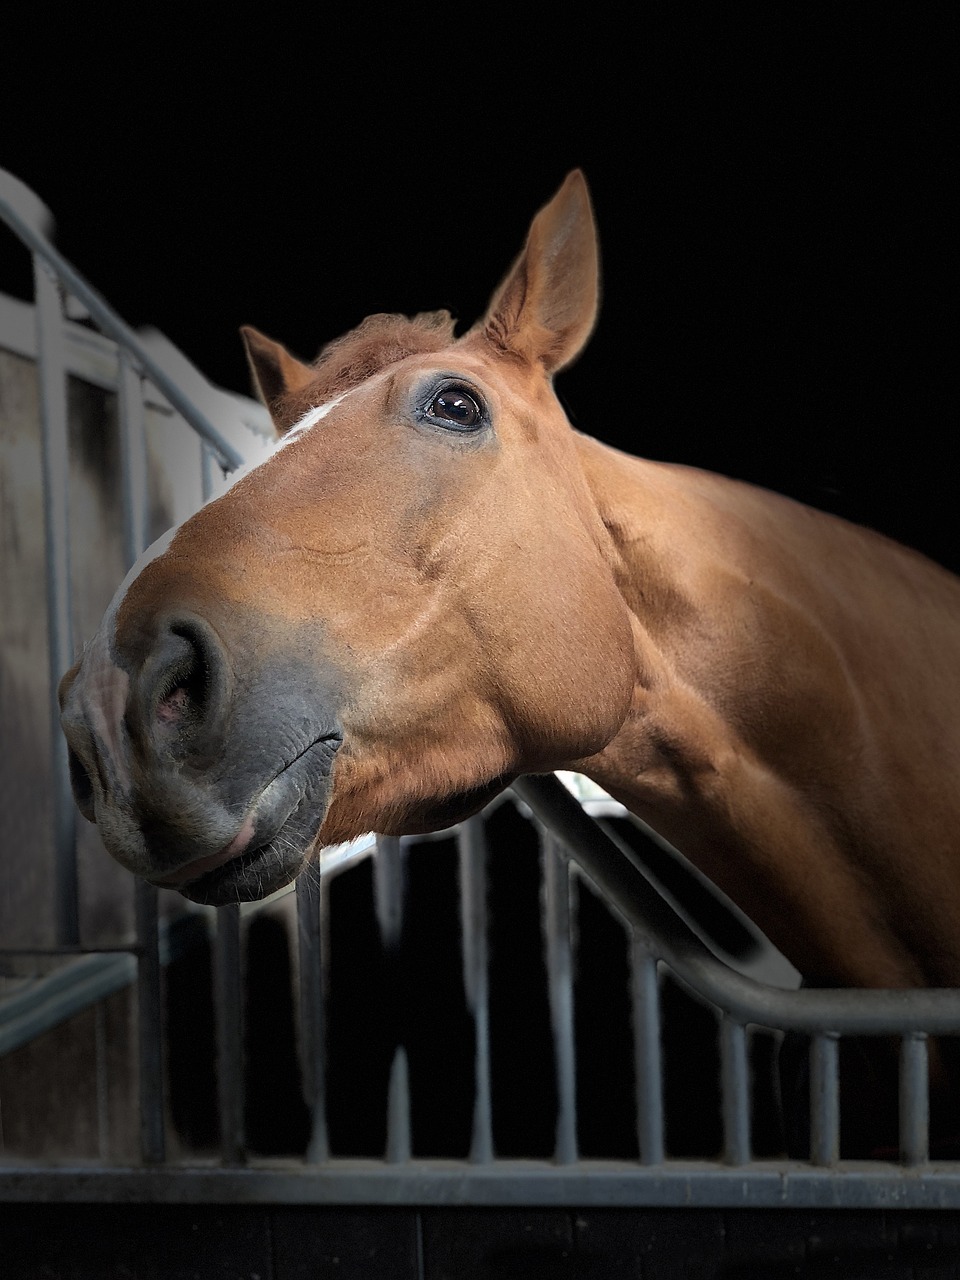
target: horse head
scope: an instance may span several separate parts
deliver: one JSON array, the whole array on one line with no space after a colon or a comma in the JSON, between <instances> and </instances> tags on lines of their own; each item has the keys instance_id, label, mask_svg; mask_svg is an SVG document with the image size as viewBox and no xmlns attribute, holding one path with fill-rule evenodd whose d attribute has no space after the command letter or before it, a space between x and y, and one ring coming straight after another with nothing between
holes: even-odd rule
<instances>
[{"instance_id":1,"label":"horse head","mask_svg":"<svg viewBox=\"0 0 960 1280\"><path fill-rule=\"evenodd\" d=\"M305 364L252 328L243 330L252 373L280 435L276 452L147 553L118 591L96 636L61 683L60 698L76 799L114 857L140 876L209 904L260 897L292 880L315 848L371 831L398 834L438 829L475 811L521 772L552 769L599 751L616 734L629 709L634 681L630 616L615 583L615 553L579 462L576 437L552 389L552 376L579 353L594 324L598 292L596 237L585 180L575 171L534 219L525 246L479 323L456 340L448 313L372 317Z\"/></svg>"}]
</instances>

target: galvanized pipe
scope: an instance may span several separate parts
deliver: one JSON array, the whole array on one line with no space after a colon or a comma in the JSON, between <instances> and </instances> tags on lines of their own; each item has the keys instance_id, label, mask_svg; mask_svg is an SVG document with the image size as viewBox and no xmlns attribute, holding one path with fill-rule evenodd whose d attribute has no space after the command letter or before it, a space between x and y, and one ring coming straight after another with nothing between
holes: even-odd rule
<instances>
[{"instance_id":1,"label":"galvanized pipe","mask_svg":"<svg viewBox=\"0 0 960 1280\"><path fill-rule=\"evenodd\" d=\"M661 1164L665 1157L659 994L657 961L637 929L631 929L631 967L638 1150L641 1163L645 1165Z\"/></svg>"},{"instance_id":2,"label":"galvanized pipe","mask_svg":"<svg viewBox=\"0 0 960 1280\"><path fill-rule=\"evenodd\" d=\"M836 1164L839 1158L839 1081L838 1077L839 1051L838 1037L834 1034L826 1033L813 1036L810 1051L811 1164L828 1168Z\"/></svg>"},{"instance_id":3,"label":"galvanized pipe","mask_svg":"<svg viewBox=\"0 0 960 1280\"><path fill-rule=\"evenodd\" d=\"M103 333L112 338L130 353L134 360L173 407L212 448L224 470L232 471L243 465L243 458L201 411L153 359L134 331L129 328L97 292L39 231L21 216L18 210L0 194L0 215L52 275L59 280L67 291L82 303Z\"/></svg>"},{"instance_id":4,"label":"galvanized pipe","mask_svg":"<svg viewBox=\"0 0 960 1280\"><path fill-rule=\"evenodd\" d=\"M384 948L388 953L396 951L400 944L403 921L404 872L404 853L399 837L377 836L374 868L374 886L376 915Z\"/></svg>"},{"instance_id":5,"label":"galvanized pipe","mask_svg":"<svg viewBox=\"0 0 960 1280\"><path fill-rule=\"evenodd\" d=\"M157 890L139 877L135 882L135 914L138 945L137 962L139 1077L141 1136L141 1153L144 1164L160 1164L165 1159L162 1008L157 899Z\"/></svg>"},{"instance_id":6,"label":"galvanized pipe","mask_svg":"<svg viewBox=\"0 0 960 1280\"><path fill-rule=\"evenodd\" d=\"M218 1093L221 1153L222 1161L228 1165L242 1164L245 1159L245 1136L243 1060L243 984L239 903L220 907L217 913L215 951L216 1035L218 1059Z\"/></svg>"},{"instance_id":7,"label":"galvanized pipe","mask_svg":"<svg viewBox=\"0 0 960 1280\"><path fill-rule=\"evenodd\" d=\"M389 1076L387 1106L387 1134L385 1158L388 1163L398 1164L410 1161L412 1149L408 1062L405 1047L399 1043L395 1049Z\"/></svg>"},{"instance_id":8,"label":"galvanized pipe","mask_svg":"<svg viewBox=\"0 0 960 1280\"><path fill-rule=\"evenodd\" d=\"M561 854L553 837L544 833L541 840L542 871L544 887L543 924L546 946L549 1003L550 1007L558 1104L555 1140L555 1159L558 1164L569 1164L577 1159L576 1087L573 1009L573 966L571 936L570 864Z\"/></svg>"},{"instance_id":9,"label":"galvanized pipe","mask_svg":"<svg viewBox=\"0 0 960 1280\"><path fill-rule=\"evenodd\" d=\"M76 855L76 811L71 786L67 745L60 728L59 709L56 694L59 681L74 661L70 595L70 456L67 411L66 365L63 347L63 319L58 285L43 262L35 257L34 265L43 480L44 527L46 543L46 586L50 696L50 747L52 803L49 807L52 821L56 939L63 946L79 944L78 894Z\"/></svg>"},{"instance_id":10,"label":"galvanized pipe","mask_svg":"<svg viewBox=\"0 0 960 1280\"><path fill-rule=\"evenodd\" d=\"M322 925L325 901L319 869L309 866L298 878L296 886L298 953L300 1070L304 1100L311 1117L311 1133L306 1158L308 1163L319 1163L329 1159L329 1142L326 1109L325 1084L325 1015L323 985Z\"/></svg>"},{"instance_id":11,"label":"galvanized pipe","mask_svg":"<svg viewBox=\"0 0 960 1280\"><path fill-rule=\"evenodd\" d=\"M457 834L459 866L464 985L467 1004L473 1018L475 1039L475 1086L470 1161L484 1164L493 1158L492 1112L491 1101L488 955L487 937L486 874L487 853L483 819L476 815L461 825Z\"/></svg>"},{"instance_id":12,"label":"galvanized pipe","mask_svg":"<svg viewBox=\"0 0 960 1280\"><path fill-rule=\"evenodd\" d=\"M928 1160L929 1142L929 1083L927 1038L921 1032L903 1036L900 1047L899 1110L900 1158L905 1165L914 1166L923 1164Z\"/></svg>"},{"instance_id":13,"label":"galvanized pipe","mask_svg":"<svg viewBox=\"0 0 960 1280\"><path fill-rule=\"evenodd\" d=\"M744 1025L723 1014L720 1020L722 1114L724 1137L724 1159L730 1165L741 1165L750 1161L750 1104L746 1030Z\"/></svg>"},{"instance_id":14,"label":"galvanized pipe","mask_svg":"<svg viewBox=\"0 0 960 1280\"><path fill-rule=\"evenodd\" d=\"M605 835L555 777L551 776L525 776L512 783L514 792L555 836L612 905L647 938L652 949L699 995L744 1024L815 1033L826 1028L847 1034L901 1034L912 1031L949 1034L960 1032L960 989L923 989L901 990L821 989L785 990L769 987L732 970L712 954L645 877L641 868Z\"/></svg>"},{"instance_id":15,"label":"galvanized pipe","mask_svg":"<svg viewBox=\"0 0 960 1280\"><path fill-rule=\"evenodd\" d=\"M118 408L121 472L124 515L124 550L127 567L133 566L149 542L149 504L144 412L141 377L126 350L119 348Z\"/></svg>"},{"instance_id":16,"label":"galvanized pipe","mask_svg":"<svg viewBox=\"0 0 960 1280\"><path fill-rule=\"evenodd\" d=\"M214 467L216 463L216 456L210 446L204 439L200 441L201 454L201 496L204 504L210 500L214 491L215 480Z\"/></svg>"},{"instance_id":17,"label":"galvanized pipe","mask_svg":"<svg viewBox=\"0 0 960 1280\"><path fill-rule=\"evenodd\" d=\"M375 907L381 938L391 975L388 980L393 990L395 1007L400 1011L404 998L397 969L403 924L405 857L401 841L395 837L378 836L374 868ZM393 1164L410 1160L412 1147L408 1065L406 1051L401 1039L405 1030L401 1020L400 1041L396 1044L389 1077L387 1105L387 1140L386 1159Z\"/></svg>"}]
</instances>

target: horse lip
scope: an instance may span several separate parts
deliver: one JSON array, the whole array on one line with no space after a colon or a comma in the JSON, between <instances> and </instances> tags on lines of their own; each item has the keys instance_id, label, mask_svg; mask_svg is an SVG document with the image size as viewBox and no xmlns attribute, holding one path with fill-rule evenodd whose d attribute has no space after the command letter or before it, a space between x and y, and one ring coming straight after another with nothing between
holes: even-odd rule
<instances>
[{"instance_id":1,"label":"horse lip","mask_svg":"<svg viewBox=\"0 0 960 1280\"><path fill-rule=\"evenodd\" d=\"M154 879L150 882L160 887L179 889L247 851L255 833L255 822L254 815L251 811L247 816L238 833L224 848L217 852L197 859L179 868L172 875Z\"/></svg>"},{"instance_id":2,"label":"horse lip","mask_svg":"<svg viewBox=\"0 0 960 1280\"><path fill-rule=\"evenodd\" d=\"M253 803L236 835L217 852L200 857L161 877L149 877L152 884L186 893L189 887L227 864L245 856L251 857L267 849L303 802L309 783L301 779L304 769L297 769L316 747L332 747L331 764L342 739L340 732L320 734L305 747L270 780ZM258 829L258 818L266 818L265 824ZM274 812L265 811L274 806Z\"/></svg>"}]
</instances>

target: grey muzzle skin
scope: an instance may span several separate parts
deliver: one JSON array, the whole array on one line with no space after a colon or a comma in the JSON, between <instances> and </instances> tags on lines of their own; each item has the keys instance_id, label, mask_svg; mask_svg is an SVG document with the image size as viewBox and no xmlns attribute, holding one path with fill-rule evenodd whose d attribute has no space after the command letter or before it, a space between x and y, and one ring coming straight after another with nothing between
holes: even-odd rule
<instances>
[{"instance_id":1,"label":"grey muzzle skin","mask_svg":"<svg viewBox=\"0 0 960 1280\"><path fill-rule=\"evenodd\" d=\"M311 851L329 804L335 756L343 738L338 715L338 679L309 644L266 645L252 626L230 627L231 645L209 621L197 614L178 612L139 629L137 641L124 652L105 626L61 687L62 725L68 743L73 790L82 814L98 824L106 850L134 873L158 885L175 888L194 901L216 905L261 898L294 879Z\"/></svg>"}]
</instances>

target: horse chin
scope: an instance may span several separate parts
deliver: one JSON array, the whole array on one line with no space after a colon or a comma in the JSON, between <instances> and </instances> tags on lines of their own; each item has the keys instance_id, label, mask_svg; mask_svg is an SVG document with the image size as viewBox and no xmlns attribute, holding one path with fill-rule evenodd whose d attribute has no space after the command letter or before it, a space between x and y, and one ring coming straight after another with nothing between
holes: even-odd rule
<instances>
[{"instance_id":1,"label":"horse chin","mask_svg":"<svg viewBox=\"0 0 960 1280\"><path fill-rule=\"evenodd\" d=\"M285 847L278 837L263 846L246 852L219 867L180 887L179 892L186 898L198 904L216 906L261 900L290 883L302 869L307 861L308 853Z\"/></svg>"}]
</instances>

